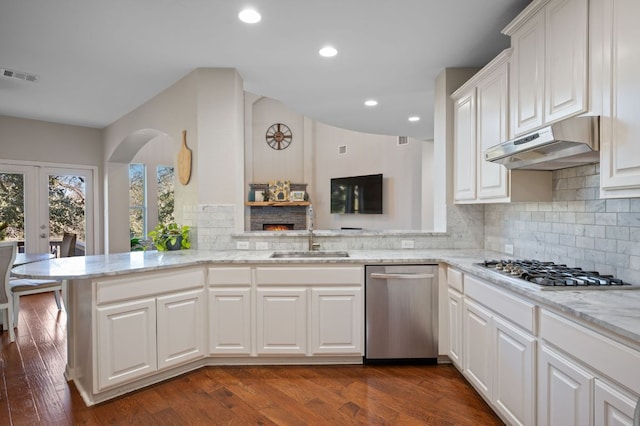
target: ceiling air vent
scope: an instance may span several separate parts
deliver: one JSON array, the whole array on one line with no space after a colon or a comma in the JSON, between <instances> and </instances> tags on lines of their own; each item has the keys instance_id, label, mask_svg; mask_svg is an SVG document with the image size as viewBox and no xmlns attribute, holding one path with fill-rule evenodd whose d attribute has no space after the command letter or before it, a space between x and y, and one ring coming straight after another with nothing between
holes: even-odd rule
<instances>
[{"instance_id":1,"label":"ceiling air vent","mask_svg":"<svg viewBox=\"0 0 640 426\"><path fill-rule=\"evenodd\" d=\"M338 147L338 154L341 155L346 154L347 152L347 146L345 145L343 145Z\"/></svg>"},{"instance_id":2,"label":"ceiling air vent","mask_svg":"<svg viewBox=\"0 0 640 426\"><path fill-rule=\"evenodd\" d=\"M406 136L398 136L397 143L398 146L407 145L408 143L408 137Z\"/></svg>"},{"instance_id":3,"label":"ceiling air vent","mask_svg":"<svg viewBox=\"0 0 640 426\"><path fill-rule=\"evenodd\" d=\"M0 74L2 77L32 82L35 82L39 80L39 76L34 74L4 68L0 68Z\"/></svg>"}]
</instances>

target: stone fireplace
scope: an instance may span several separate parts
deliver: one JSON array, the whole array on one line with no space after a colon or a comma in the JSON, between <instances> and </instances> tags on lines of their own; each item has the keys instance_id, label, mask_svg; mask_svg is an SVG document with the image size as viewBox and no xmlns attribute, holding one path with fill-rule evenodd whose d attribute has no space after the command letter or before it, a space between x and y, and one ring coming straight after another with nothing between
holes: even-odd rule
<instances>
[{"instance_id":1,"label":"stone fireplace","mask_svg":"<svg viewBox=\"0 0 640 426\"><path fill-rule=\"evenodd\" d=\"M307 206L251 206L250 211L250 231L267 231L266 227L277 227L280 229L270 229L279 231L286 230L306 230L307 224Z\"/></svg>"}]
</instances>

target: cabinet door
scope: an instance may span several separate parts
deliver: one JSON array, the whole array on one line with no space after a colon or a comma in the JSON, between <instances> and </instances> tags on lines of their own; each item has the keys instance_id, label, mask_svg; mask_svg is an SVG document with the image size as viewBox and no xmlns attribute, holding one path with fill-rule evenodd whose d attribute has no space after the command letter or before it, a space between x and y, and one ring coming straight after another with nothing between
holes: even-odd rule
<instances>
[{"instance_id":1,"label":"cabinet door","mask_svg":"<svg viewBox=\"0 0 640 426\"><path fill-rule=\"evenodd\" d=\"M544 122L543 112L544 81L543 74L545 53L544 48L545 39L544 30L544 13L537 13L511 36L511 42L513 49L510 72L510 119L511 137L516 137L541 126Z\"/></svg>"},{"instance_id":2,"label":"cabinet door","mask_svg":"<svg viewBox=\"0 0 640 426\"><path fill-rule=\"evenodd\" d=\"M449 327L449 357L454 364L460 369L463 369L462 359L462 309L463 301L462 294L453 288L448 288L448 305Z\"/></svg>"},{"instance_id":3,"label":"cabinet door","mask_svg":"<svg viewBox=\"0 0 640 426\"><path fill-rule=\"evenodd\" d=\"M161 297L157 298L158 369L169 367L205 356L205 322L206 307L204 296L204 289L200 289Z\"/></svg>"},{"instance_id":4,"label":"cabinet door","mask_svg":"<svg viewBox=\"0 0 640 426\"><path fill-rule=\"evenodd\" d=\"M151 298L127 303L98 307L96 320L97 328L97 387L94 392L150 374L157 370L156 342L156 304L155 299Z\"/></svg>"},{"instance_id":5,"label":"cabinet door","mask_svg":"<svg viewBox=\"0 0 640 426\"><path fill-rule=\"evenodd\" d=\"M541 346L539 353L538 390L538 424L542 426L546 425L581 426L591 424L591 408L590 401L592 384L594 379L593 375L579 366L571 360L562 356L545 346Z\"/></svg>"},{"instance_id":6,"label":"cabinet door","mask_svg":"<svg viewBox=\"0 0 640 426\"><path fill-rule=\"evenodd\" d=\"M509 196L509 183L508 179L509 173L508 169L500 164L484 161L484 151L491 147L509 139L508 132L508 63L506 62L477 83L477 143L478 149L477 156L477 199L484 199L505 198Z\"/></svg>"},{"instance_id":7,"label":"cabinet door","mask_svg":"<svg viewBox=\"0 0 640 426\"><path fill-rule=\"evenodd\" d=\"M494 373L493 388L494 401L498 410L508 419L510 424L519 425L533 425L535 416L534 408L535 404L535 337L525 333L498 317L494 317L495 331Z\"/></svg>"},{"instance_id":8,"label":"cabinet door","mask_svg":"<svg viewBox=\"0 0 640 426\"><path fill-rule=\"evenodd\" d=\"M640 121L637 114L640 109L640 94L638 83L640 72L640 26L637 18L640 14L640 3L636 0L604 0L604 15L604 82L603 114L601 118L601 162L600 166L602 198L640 197Z\"/></svg>"},{"instance_id":9,"label":"cabinet door","mask_svg":"<svg viewBox=\"0 0 640 426\"><path fill-rule=\"evenodd\" d=\"M637 399L613 385L605 382L599 379L595 379L594 404L594 426L634 426L634 414Z\"/></svg>"},{"instance_id":10,"label":"cabinet door","mask_svg":"<svg viewBox=\"0 0 640 426\"><path fill-rule=\"evenodd\" d=\"M454 104L454 121L455 125L454 138L454 197L456 201L473 200L476 198L476 103L475 87L468 92L462 95Z\"/></svg>"},{"instance_id":11,"label":"cabinet door","mask_svg":"<svg viewBox=\"0 0 640 426\"><path fill-rule=\"evenodd\" d=\"M258 288L257 293L257 354L307 355L307 290L299 288Z\"/></svg>"},{"instance_id":12,"label":"cabinet door","mask_svg":"<svg viewBox=\"0 0 640 426\"><path fill-rule=\"evenodd\" d=\"M587 111L587 60L588 38L588 0L553 0L545 8L545 28L546 34L545 57L545 122L552 122Z\"/></svg>"},{"instance_id":13,"label":"cabinet door","mask_svg":"<svg viewBox=\"0 0 640 426\"><path fill-rule=\"evenodd\" d=\"M209 329L210 333L210 354L250 355L251 351L251 293L249 287L240 288L212 288L209 293L210 313Z\"/></svg>"},{"instance_id":14,"label":"cabinet door","mask_svg":"<svg viewBox=\"0 0 640 426\"><path fill-rule=\"evenodd\" d=\"M482 395L491 401L492 393L492 334L491 315L489 311L469 299L465 299L463 307L464 344L463 349L465 355L463 362L464 368L463 373Z\"/></svg>"},{"instance_id":15,"label":"cabinet door","mask_svg":"<svg viewBox=\"0 0 640 426\"><path fill-rule=\"evenodd\" d=\"M361 288L313 288L311 295L311 354L356 354L363 355L363 301Z\"/></svg>"}]
</instances>

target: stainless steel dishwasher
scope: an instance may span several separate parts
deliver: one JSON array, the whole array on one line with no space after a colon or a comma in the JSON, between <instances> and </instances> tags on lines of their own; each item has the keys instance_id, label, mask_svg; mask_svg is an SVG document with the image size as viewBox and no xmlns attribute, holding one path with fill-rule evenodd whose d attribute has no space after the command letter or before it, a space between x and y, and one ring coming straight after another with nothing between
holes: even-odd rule
<instances>
[{"instance_id":1,"label":"stainless steel dishwasher","mask_svg":"<svg viewBox=\"0 0 640 426\"><path fill-rule=\"evenodd\" d=\"M407 265L377 266L366 266L365 293L365 321L366 333L364 362L368 364L377 363L395 363L434 364L437 360L438 303L437 288L437 265Z\"/></svg>"}]
</instances>

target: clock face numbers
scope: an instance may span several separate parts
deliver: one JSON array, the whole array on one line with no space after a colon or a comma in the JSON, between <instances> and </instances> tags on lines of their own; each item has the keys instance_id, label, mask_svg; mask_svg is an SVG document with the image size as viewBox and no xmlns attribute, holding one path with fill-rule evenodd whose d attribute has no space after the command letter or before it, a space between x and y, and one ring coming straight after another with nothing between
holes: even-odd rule
<instances>
[{"instance_id":1,"label":"clock face numbers","mask_svg":"<svg viewBox=\"0 0 640 426\"><path fill-rule=\"evenodd\" d=\"M265 136L267 144L273 149L278 150L282 150L287 148L291 144L292 140L292 133L290 129L287 125L281 123L277 123L270 126L267 131Z\"/></svg>"}]
</instances>

